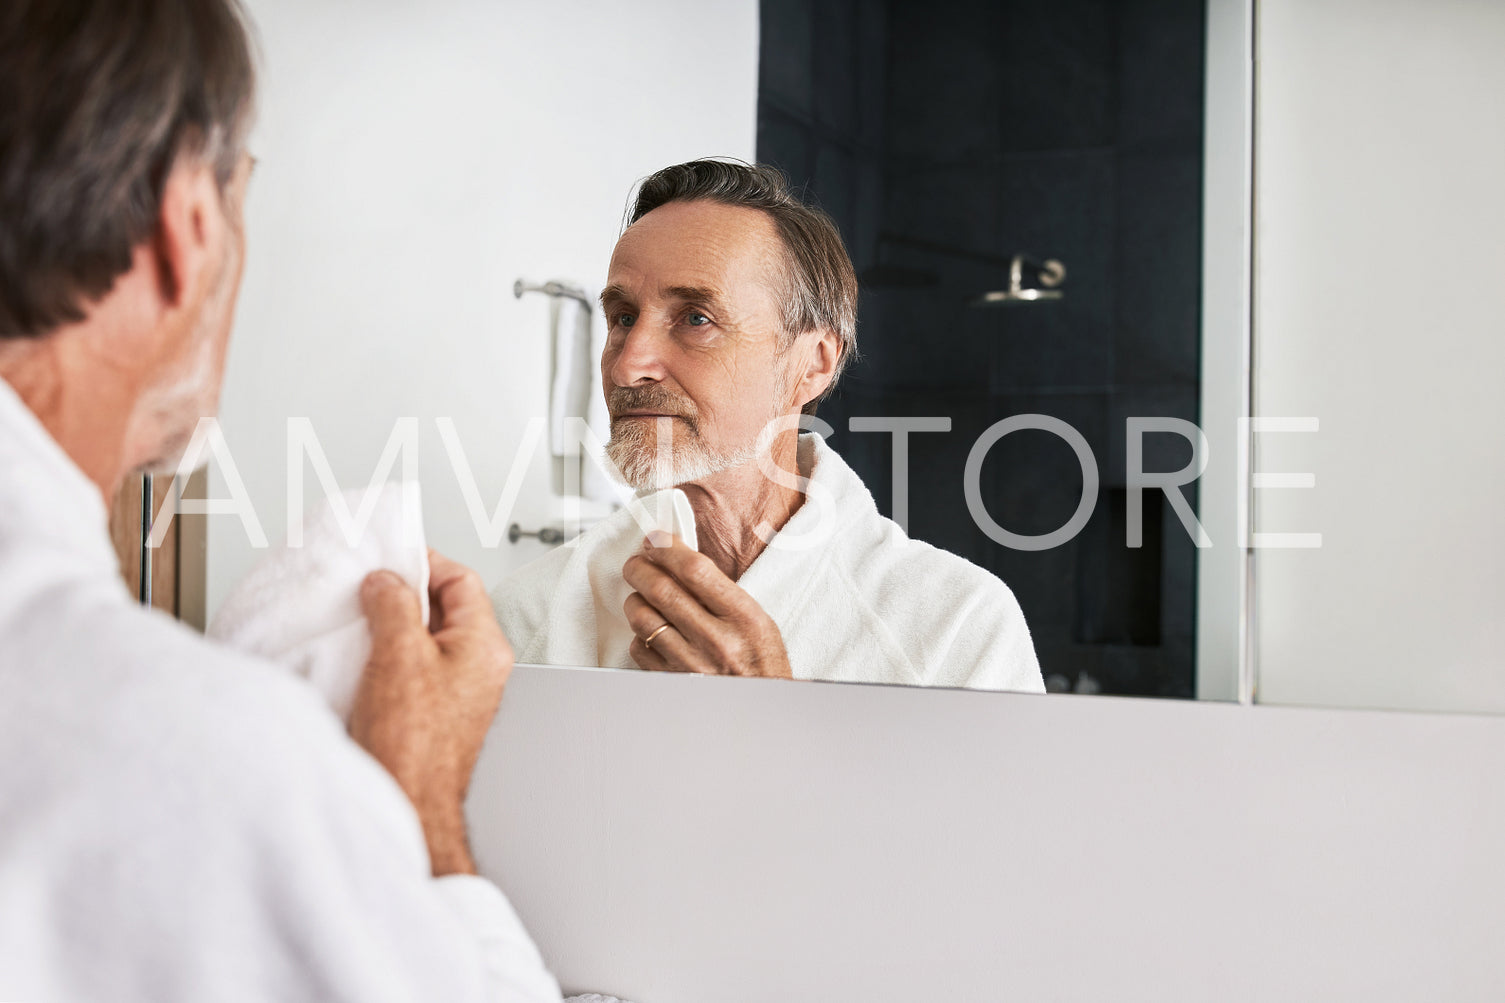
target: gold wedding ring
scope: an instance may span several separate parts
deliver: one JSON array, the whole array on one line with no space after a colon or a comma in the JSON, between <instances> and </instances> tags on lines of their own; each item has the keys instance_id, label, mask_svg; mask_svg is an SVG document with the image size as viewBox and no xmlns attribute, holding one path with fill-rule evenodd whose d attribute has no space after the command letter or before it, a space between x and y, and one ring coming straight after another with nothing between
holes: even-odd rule
<instances>
[{"instance_id":1,"label":"gold wedding ring","mask_svg":"<svg viewBox=\"0 0 1505 1003\"><path fill-rule=\"evenodd\" d=\"M649 634L643 641L644 647L650 650L654 640L662 633L669 628L670 625L667 621Z\"/></svg>"}]
</instances>

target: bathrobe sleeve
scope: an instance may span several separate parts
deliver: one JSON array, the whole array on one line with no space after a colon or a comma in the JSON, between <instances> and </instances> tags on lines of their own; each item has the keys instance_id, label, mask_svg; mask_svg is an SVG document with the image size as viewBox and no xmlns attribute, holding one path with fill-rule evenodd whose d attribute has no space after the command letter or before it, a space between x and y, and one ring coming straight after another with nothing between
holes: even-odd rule
<instances>
[{"instance_id":1,"label":"bathrobe sleeve","mask_svg":"<svg viewBox=\"0 0 1505 1003\"><path fill-rule=\"evenodd\" d=\"M870 611L860 631L846 639L842 661L862 665L862 680L912 685L1044 693L1042 674L1025 616L1014 594L997 576L954 554L905 536L897 525L872 512L865 534L859 523L839 538L838 563L842 568L844 586L827 586L827 595L844 592L854 598L842 607L827 602L820 612L828 624L822 631L828 637L840 636L832 626L866 609ZM868 654L854 660L850 653L868 644ZM808 672L808 678L853 678ZM805 624L800 637L815 633L813 625Z\"/></svg>"},{"instance_id":2,"label":"bathrobe sleeve","mask_svg":"<svg viewBox=\"0 0 1505 1003\"><path fill-rule=\"evenodd\" d=\"M1025 617L1012 591L991 575L977 575L974 587L958 597L948 624L949 645L940 662L959 675L952 684L975 689L1045 693L1041 668Z\"/></svg>"},{"instance_id":3,"label":"bathrobe sleeve","mask_svg":"<svg viewBox=\"0 0 1505 1003\"><path fill-rule=\"evenodd\" d=\"M556 548L540 558L526 565L499 583L490 594L495 615L512 647L517 662L545 662L548 640L546 626L561 583L565 578L576 550L566 546ZM584 588L584 572L578 568L574 577L580 579L580 587Z\"/></svg>"},{"instance_id":4,"label":"bathrobe sleeve","mask_svg":"<svg viewBox=\"0 0 1505 1003\"><path fill-rule=\"evenodd\" d=\"M350 738L310 687L269 666L158 630L141 639L151 665L116 662L119 691L79 694L110 709L95 712L91 736L72 736L79 769L47 785L64 810L33 812L29 837L39 849L29 872L52 885L41 898L68 926L54 931L48 999L325 1001L332 1003L507 1001L558 1003L558 986L499 888L476 876L432 878L418 817L394 780Z\"/></svg>"},{"instance_id":5,"label":"bathrobe sleeve","mask_svg":"<svg viewBox=\"0 0 1505 1003\"><path fill-rule=\"evenodd\" d=\"M234 764L222 762L211 779L196 769L196 781L217 787L227 810L216 810L210 790L202 803L214 815L203 824L223 830L207 847L240 844L214 896L203 904L206 923L226 923L237 914L246 918L247 958L262 958L272 974L301 970L293 993L267 993L265 998L368 1001L379 1000L513 1001L558 1003L559 989L507 899L493 883L472 875L431 878L427 850L415 812L392 778L349 738L322 706L299 700L300 709L276 708L282 739L267 735L247 749L225 749L226 758L255 755L262 767L240 782L222 783Z\"/></svg>"}]
</instances>

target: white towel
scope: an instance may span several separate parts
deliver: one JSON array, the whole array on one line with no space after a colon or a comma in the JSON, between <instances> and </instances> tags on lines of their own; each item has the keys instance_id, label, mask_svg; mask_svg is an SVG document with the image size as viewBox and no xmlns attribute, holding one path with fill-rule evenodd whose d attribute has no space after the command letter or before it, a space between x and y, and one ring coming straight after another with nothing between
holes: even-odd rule
<instances>
[{"instance_id":1,"label":"white towel","mask_svg":"<svg viewBox=\"0 0 1505 1003\"><path fill-rule=\"evenodd\" d=\"M579 441L567 433L566 421L571 417L585 419L589 417L596 365L592 357L591 333L592 311L583 303L571 297L557 296L552 299L551 313L552 333L552 365L550 395L550 420L549 425L551 452L555 457L574 457L580 455Z\"/></svg>"},{"instance_id":2,"label":"white towel","mask_svg":"<svg viewBox=\"0 0 1505 1003\"><path fill-rule=\"evenodd\" d=\"M424 623L428 621L429 566L422 525L420 487L416 482L383 484L368 522L352 545L331 500L326 499L305 519L302 546L290 547L284 542L267 554L235 588L216 613L206 635L233 648L282 664L315 685L342 720L348 721L354 695L370 653L371 636L358 599L361 582L372 571L386 569L396 572L419 596ZM348 514L358 514L365 489L346 492L341 498Z\"/></svg>"},{"instance_id":3,"label":"white towel","mask_svg":"<svg viewBox=\"0 0 1505 1003\"><path fill-rule=\"evenodd\" d=\"M626 503L644 537L658 530L678 537L690 550L698 550L698 535L694 511L685 492L679 488L670 488L639 497L632 498Z\"/></svg>"},{"instance_id":4,"label":"white towel","mask_svg":"<svg viewBox=\"0 0 1505 1003\"><path fill-rule=\"evenodd\" d=\"M580 438L571 427L571 419L584 420L600 442L604 443L610 436L610 424L601 385L599 362L604 343L604 325L598 323L598 312L571 296L555 296L551 306L551 362L549 408L550 453L554 459L556 491L603 503L618 504L627 492L602 469L602 458L582 452ZM551 283L567 288L576 288L561 279Z\"/></svg>"},{"instance_id":5,"label":"white towel","mask_svg":"<svg viewBox=\"0 0 1505 1003\"><path fill-rule=\"evenodd\" d=\"M605 322L599 313L593 311L590 363L590 389L588 410L586 416L588 425L603 446L610 439L611 425L601 379L600 360L605 347ZM632 490L617 481L606 472L604 448L594 457L587 457L583 463L581 496L595 502L610 503L614 508L632 495Z\"/></svg>"},{"instance_id":6,"label":"white towel","mask_svg":"<svg viewBox=\"0 0 1505 1003\"><path fill-rule=\"evenodd\" d=\"M620 566L641 548L643 538L656 531L663 531L679 537L689 549L698 549L698 537L694 512L684 491L678 488L670 488L632 499L627 506L634 522L633 531L620 537L618 543L619 551L612 559L618 572L602 581L597 601L597 628L601 651L627 651L636 635L621 612L624 604L633 590L620 575Z\"/></svg>"}]
</instances>

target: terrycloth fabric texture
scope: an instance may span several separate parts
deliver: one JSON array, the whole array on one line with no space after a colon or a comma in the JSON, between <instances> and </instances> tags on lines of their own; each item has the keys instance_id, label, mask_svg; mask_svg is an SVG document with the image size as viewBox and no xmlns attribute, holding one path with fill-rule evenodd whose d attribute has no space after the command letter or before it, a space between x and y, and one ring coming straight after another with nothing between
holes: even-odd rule
<instances>
[{"instance_id":1,"label":"terrycloth fabric texture","mask_svg":"<svg viewBox=\"0 0 1505 1003\"><path fill-rule=\"evenodd\" d=\"M795 678L1044 692L1040 669L1024 617L1011 591L997 577L957 556L909 538L894 522L881 516L860 477L818 436L807 432L799 438L798 462L802 477L808 478L806 501L738 582L779 626ZM642 545L642 533L629 511L616 514L502 582L493 593L494 606L521 662L632 668L622 604L630 590L621 577L622 564Z\"/></svg>"},{"instance_id":2,"label":"terrycloth fabric texture","mask_svg":"<svg viewBox=\"0 0 1505 1003\"><path fill-rule=\"evenodd\" d=\"M684 492L676 487L631 499L627 506L629 525L613 554L628 546L628 557L639 548L648 534L659 530L678 537L691 549L699 549L693 510ZM634 635L631 626L621 613L625 602L632 590L618 573L615 580L603 575L599 582L600 591L596 598L598 642L598 651L612 652L628 650Z\"/></svg>"},{"instance_id":3,"label":"terrycloth fabric texture","mask_svg":"<svg viewBox=\"0 0 1505 1003\"><path fill-rule=\"evenodd\" d=\"M627 491L604 471L601 457L588 455L569 425L570 419L583 419L601 443L609 437L610 424L601 385L599 361L604 343L598 311L570 297L555 297L551 307L551 376L549 402L549 427L550 451L555 461L560 490L597 502L618 503Z\"/></svg>"},{"instance_id":4,"label":"terrycloth fabric texture","mask_svg":"<svg viewBox=\"0 0 1505 1003\"><path fill-rule=\"evenodd\" d=\"M337 502L325 498L303 524L301 546L294 538L269 551L223 602L206 631L208 637L233 649L283 665L312 683L344 722L348 720L354 695L370 653L371 635L359 602L359 588L366 575L381 568L394 571L419 594L424 622L428 622L428 560L422 524L419 484L394 482L383 485L370 501L364 489L345 492ZM362 531L352 539L341 521L342 514ZM372 506L368 521L361 527L362 503Z\"/></svg>"},{"instance_id":5,"label":"terrycloth fabric texture","mask_svg":"<svg viewBox=\"0 0 1505 1003\"><path fill-rule=\"evenodd\" d=\"M314 691L282 669L212 644L183 625L134 603L119 576L100 493L0 379L0 718L0 890L0 1000L97 1001L120 1003L409 1003L413 1001L559 1003L558 987L497 886L473 875L433 879L419 820L393 778L353 742Z\"/></svg>"},{"instance_id":6,"label":"terrycloth fabric texture","mask_svg":"<svg viewBox=\"0 0 1505 1003\"><path fill-rule=\"evenodd\" d=\"M627 506L631 510L637 525L645 534L661 531L680 538L689 549L698 550L698 534L694 511L684 491L677 487L630 499Z\"/></svg>"},{"instance_id":7,"label":"terrycloth fabric texture","mask_svg":"<svg viewBox=\"0 0 1505 1003\"><path fill-rule=\"evenodd\" d=\"M580 444L567 433L566 418L588 418L589 406L597 381L592 377L595 366L591 357L591 309L569 296L554 297L551 305L552 341L551 347L552 369L549 428L551 453L558 457L578 455Z\"/></svg>"}]
</instances>

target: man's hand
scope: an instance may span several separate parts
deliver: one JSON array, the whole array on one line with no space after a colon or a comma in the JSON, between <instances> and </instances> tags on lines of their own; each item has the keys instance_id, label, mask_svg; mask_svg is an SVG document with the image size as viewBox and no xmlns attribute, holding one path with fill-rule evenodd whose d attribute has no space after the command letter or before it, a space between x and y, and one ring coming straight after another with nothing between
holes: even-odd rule
<instances>
[{"instance_id":1,"label":"man's hand","mask_svg":"<svg viewBox=\"0 0 1505 1003\"><path fill-rule=\"evenodd\" d=\"M372 633L372 652L354 701L349 733L392 774L416 808L427 841L434 875L476 872L465 837L463 805L473 769L512 667L514 655L494 616L491 604L476 573L430 550L430 625L422 622L418 596L392 572L378 571L364 579L360 599Z\"/></svg>"},{"instance_id":2,"label":"man's hand","mask_svg":"<svg viewBox=\"0 0 1505 1003\"><path fill-rule=\"evenodd\" d=\"M641 668L648 670L792 678L792 672L778 627L757 602L704 555L685 546L678 538L671 538L669 546L652 546L625 562L623 577L635 591L624 603L624 612L636 636L628 652Z\"/></svg>"}]
</instances>

